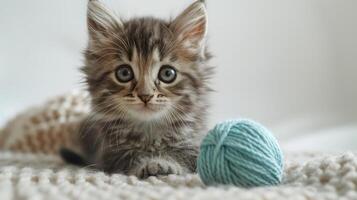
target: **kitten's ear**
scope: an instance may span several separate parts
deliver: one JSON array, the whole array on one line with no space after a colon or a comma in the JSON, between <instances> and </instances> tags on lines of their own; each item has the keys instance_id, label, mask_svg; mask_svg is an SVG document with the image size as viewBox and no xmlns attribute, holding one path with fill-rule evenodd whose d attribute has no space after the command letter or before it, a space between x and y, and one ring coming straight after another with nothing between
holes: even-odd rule
<instances>
[{"instance_id":1,"label":"kitten's ear","mask_svg":"<svg viewBox=\"0 0 357 200\"><path fill-rule=\"evenodd\" d=\"M96 40L104 37L105 38L107 34L113 33L113 32L121 30L122 26L123 26L121 21L117 15L112 11L104 6L100 1L96 0L89 0L88 4L87 17L87 21L89 34L91 38L92 39Z\"/></svg>"},{"instance_id":2,"label":"kitten's ear","mask_svg":"<svg viewBox=\"0 0 357 200\"><path fill-rule=\"evenodd\" d=\"M205 4L203 0L198 0L192 4L181 13L177 18L172 21L171 27L174 33L179 35L177 36L184 41L188 41L192 45L197 46L201 46L204 40L207 33L207 16Z\"/></svg>"}]
</instances>

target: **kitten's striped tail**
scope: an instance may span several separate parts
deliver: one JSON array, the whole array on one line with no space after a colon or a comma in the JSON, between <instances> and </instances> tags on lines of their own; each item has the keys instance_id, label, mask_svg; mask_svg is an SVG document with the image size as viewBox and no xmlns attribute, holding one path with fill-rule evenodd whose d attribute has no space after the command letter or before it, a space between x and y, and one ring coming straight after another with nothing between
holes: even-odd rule
<instances>
[{"instance_id":1,"label":"kitten's striped tail","mask_svg":"<svg viewBox=\"0 0 357 200\"><path fill-rule=\"evenodd\" d=\"M63 160L67 163L75 165L85 167L83 166L88 166L89 164L83 157L73 151L66 148L61 148L60 150L60 154Z\"/></svg>"}]
</instances>

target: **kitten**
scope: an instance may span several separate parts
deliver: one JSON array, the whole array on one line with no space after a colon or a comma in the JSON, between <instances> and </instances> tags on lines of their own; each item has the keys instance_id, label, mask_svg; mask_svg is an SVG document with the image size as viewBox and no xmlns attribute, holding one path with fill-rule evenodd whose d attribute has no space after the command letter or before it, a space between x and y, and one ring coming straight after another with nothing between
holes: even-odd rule
<instances>
[{"instance_id":1,"label":"kitten","mask_svg":"<svg viewBox=\"0 0 357 200\"><path fill-rule=\"evenodd\" d=\"M207 30L207 19L205 6L202 1L196 1L173 20L167 21L150 17L136 18L126 21L122 21L117 16L98 1L88 1L88 19L89 39L88 46L85 52L85 66L83 70L91 97L92 113L81 126L80 135L83 152L83 160L70 151L63 150L62 155L67 162L92 164L97 168L109 173L121 173L145 178L149 176L195 172L200 140L206 132L207 94L210 90L207 84L213 69L206 64L210 57L206 50L205 41Z\"/></svg>"}]
</instances>

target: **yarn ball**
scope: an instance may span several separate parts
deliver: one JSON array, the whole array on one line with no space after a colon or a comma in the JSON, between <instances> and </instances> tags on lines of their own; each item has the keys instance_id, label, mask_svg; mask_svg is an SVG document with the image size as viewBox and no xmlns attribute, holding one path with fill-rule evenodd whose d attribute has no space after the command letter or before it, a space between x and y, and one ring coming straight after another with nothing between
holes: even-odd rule
<instances>
[{"instance_id":1,"label":"yarn ball","mask_svg":"<svg viewBox=\"0 0 357 200\"><path fill-rule=\"evenodd\" d=\"M282 180L283 168L283 154L275 138L267 128L251 120L231 120L219 124L214 127L203 140L201 145L197 164L198 172L203 182L207 185L219 185L224 184L229 185L233 185L246 188L264 186L270 186L279 184Z\"/></svg>"}]
</instances>

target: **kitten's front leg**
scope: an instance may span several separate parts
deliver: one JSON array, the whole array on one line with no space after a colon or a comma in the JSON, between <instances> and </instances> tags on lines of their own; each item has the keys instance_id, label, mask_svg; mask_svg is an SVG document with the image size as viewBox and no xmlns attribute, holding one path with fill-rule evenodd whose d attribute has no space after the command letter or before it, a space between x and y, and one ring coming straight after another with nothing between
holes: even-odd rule
<instances>
[{"instance_id":1,"label":"kitten's front leg","mask_svg":"<svg viewBox=\"0 0 357 200\"><path fill-rule=\"evenodd\" d=\"M180 174L196 172L196 168L198 152L198 148L192 145L188 145L183 147L173 147L167 150L165 154L161 156L151 157L142 157L132 170L130 171L129 175L135 175L140 178L146 178L150 176L166 175L173 174L182 175Z\"/></svg>"},{"instance_id":2,"label":"kitten's front leg","mask_svg":"<svg viewBox=\"0 0 357 200\"><path fill-rule=\"evenodd\" d=\"M164 175L175 174L179 175L187 172L188 170L184 167L183 167L176 161L168 157L148 157L140 159L140 161L133 169L129 171L129 175L134 175L138 177L139 178L146 178L150 176L157 176Z\"/></svg>"},{"instance_id":3,"label":"kitten's front leg","mask_svg":"<svg viewBox=\"0 0 357 200\"><path fill-rule=\"evenodd\" d=\"M133 150L123 149L116 149L116 152L112 151L104 152L101 157L101 165L104 171L111 173L123 173L127 175L133 175L139 178L146 178L150 176L154 176L174 174L181 174L189 172L189 170L178 163L178 162L167 155L154 155Z\"/></svg>"}]
</instances>

